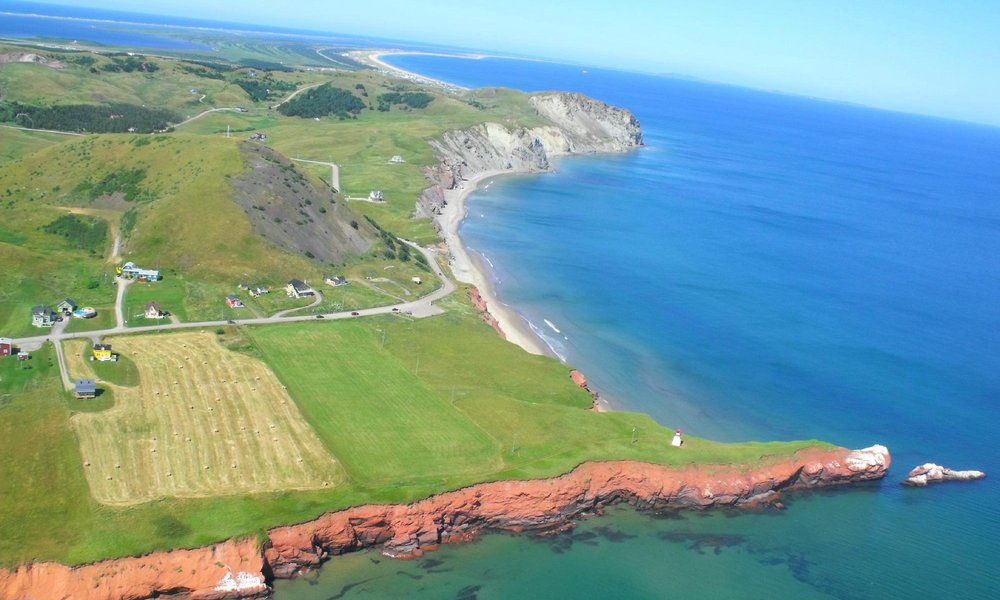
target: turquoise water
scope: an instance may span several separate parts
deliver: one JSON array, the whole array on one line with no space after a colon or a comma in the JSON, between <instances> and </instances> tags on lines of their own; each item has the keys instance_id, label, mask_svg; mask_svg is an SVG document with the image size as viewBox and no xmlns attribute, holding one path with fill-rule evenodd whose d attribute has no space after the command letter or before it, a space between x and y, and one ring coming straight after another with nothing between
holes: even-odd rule
<instances>
[{"instance_id":1,"label":"turquoise water","mask_svg":"<svg viewBox=\"0 0 1000 600\"><path fill-rule=\"evenodd\" d=\"M543 63L395 55L398 66L465 85L577 90L632 109L643 124L648 147L628 155L566 158L551 175L499 178L472 198L462 237L494 265L500 298L523 314L569 362L579 367L618 407L649 412L661 422L700 435L726 440L819 438L855 448L881 442L893 450L895 464L887 481L867 487L789 497L788 510L657 517L625 510L583 523L576 533L548 540L496 534L407 563L384 560L374 551L335 559L314 580L278 583L278 598L449 597L955 598L994 598L1000 581L1000 515L997 479L918 490L898 486L907 469L927 461L1000 474L1000 458L993 444L1000 403L1000 130L709 84Z\"/></svg>"}]
</instances>

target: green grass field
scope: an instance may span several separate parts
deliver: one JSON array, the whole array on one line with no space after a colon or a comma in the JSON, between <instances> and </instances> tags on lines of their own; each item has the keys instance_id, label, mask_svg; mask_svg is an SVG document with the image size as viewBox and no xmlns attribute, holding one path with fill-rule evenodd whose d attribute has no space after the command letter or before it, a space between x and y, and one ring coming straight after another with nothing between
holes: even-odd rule
<instances>
[{"instance_id":1,"label":"green grass field","mask_svg":"<svg viewBox=\"0 0 1000 600\"><path fill-rule=\"evenodd\" d=\"M61 392L49 348L36 352L29 371L19 370L17 360L0 361L0 484L8 501L0 527L0 563L11 564L32 558L76 563L181 546L193 546L315 517L323 512L369 502L405 502L479 481L550 476L566 472L585 460L633 459L675 465L694 463L750 463L786 455L815 442L720 444L690 437L683 452L668 449L670 431L643 415L629 412L590 413L590 397L570 382L567 367L551 359L530 355L503 341L478 320L471 306L457 295L445 301L446 315L420 321L391 317L228 329L234 350L268 363L328 451L346 471L346 482L335 489L275 492L185 499L164 498L120 508L97 503L87 487L77 440L69 425L75 402ZM631 444L631 427L638 427L639 442ZM100 420L109 410L88 416ZM177 334L161 334L166 341ZM126 352L133 361L143 360Z\"/></svg>"}]
</instances>

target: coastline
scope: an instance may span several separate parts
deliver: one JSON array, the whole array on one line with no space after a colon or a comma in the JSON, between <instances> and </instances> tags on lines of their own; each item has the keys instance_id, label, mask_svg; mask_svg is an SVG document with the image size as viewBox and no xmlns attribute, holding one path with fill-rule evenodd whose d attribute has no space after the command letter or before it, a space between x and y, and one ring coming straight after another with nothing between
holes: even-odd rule
<instances>
[{"instance_id":1,"label":"coastline","mask_svg":"<svg viewBox=\"0 0 1000 600\"><path fill-rule=\"evenodd\" d=\"M446 205L442 213L437 219L444 240L453 259L449 263L453 276L457 281L475 286L487 304L489 313L495 318L506 335L508 340L531 354L544 355L558 358L543 340L534 333L523 316L508 306L499 301L492 281L486 269L480 262L480 257L466 247L459 234L459 229L467 214L466 200L477 188L483 182L498 176L520 174L506 170L491 170L480 173L469 179L463 180L459 188L444 191Z\"/></svg>"},{"instance_id":2,"label":"coastline","mask_svg":"<svg viewBox=\"0 0 1000 600\"><path fill-rule=\"evenodd\" d=\"M423 55L457 57L472 59L485 58L485 55L467 54L450 54L415 51L385 50L358 50L347 53L351 58L376 69L384 73L418 83L438 87L448 92L455 92L464 91L470 88L426 76L394 66L382 60L382 56L403 54L414 55Z\"/></svg>"},{"instance_id":3,"label":"coastline","mask_svg":"<svg viewBox=\"0 0 1000 600\"><path fill-rule=\"evenodd\" d=\"M555 532L571 529L576 518L602 514L605 507L624 502L640 510L689 509L701 510L716 507L782 507L782 495L788 491L856 484L884 479L892 460L887 448L877 445L859 450L834 447L804 446L786 457L763 457L755 464L669 466L625 460L583 463L566 474L544 479L484 482L405 504L368 504L331 512L304 523L276 527L262 533L264 538L246 537L191 549L177 549L74 566L48 562L28 563L9 570L0 568L0 600L74 598L100 600L170 596L217 600L267 597L271 593L270 580L291 578L314 569L339 554L380 546L383 555L392 558L414 558L445 544L469 541L484 531Z\"/></svg>"}]
</instances>

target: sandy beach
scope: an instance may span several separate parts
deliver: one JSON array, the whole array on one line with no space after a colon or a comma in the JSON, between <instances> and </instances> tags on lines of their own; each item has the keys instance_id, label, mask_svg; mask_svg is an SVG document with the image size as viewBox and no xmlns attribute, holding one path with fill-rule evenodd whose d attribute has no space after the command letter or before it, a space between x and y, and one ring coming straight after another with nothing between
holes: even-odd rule
<instances>
[{"instance_id":1,"label":"sandy beach","mask_svg":"<svg viewBox=\"0 0 1000 600\"><path fill-rule=\"evenodd\" d=\"M497 298L492 281L479 262L479 258L468 251L462 242L458 232L461 223L467 214L466 200L479 184L495 177L513 174L509 171L497 170L484 172L470 179L462 181L459 187L445 191L446 206L442 214L437 217L445 241L453 257L450 266L455 277L458 281L476 286L483 298L487 303L489 312L496 318L509 341L534 354L554 356L546 344L535 334L522 316L502 303Z\"/></svg>"},{"instance_id":2,"label":"sandy beach","mask_svg":"<svg viewBox=\"0 0 1000 600\"><path fill-rule=\"evenodd\" d=\"M438 56L447 56L469 58L483 58L479 55L451 55L412 51L386 50L361 50L348 53L351 58L382 71L413 82L438 87L448 91L462 91L468 88L408 71L392 65L382 60L382 56L401 54L414 54Z\"/></svg>"}]
</instances>

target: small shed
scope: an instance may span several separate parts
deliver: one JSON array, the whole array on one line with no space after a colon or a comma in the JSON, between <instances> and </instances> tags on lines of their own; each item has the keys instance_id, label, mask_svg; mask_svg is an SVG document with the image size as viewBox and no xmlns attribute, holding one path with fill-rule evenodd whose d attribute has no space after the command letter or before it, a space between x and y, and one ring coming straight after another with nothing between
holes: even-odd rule
<instances>
[{"instance_id":1,"label":"small shed","mask_svg":"<svg viewBox=\"0 0 1000 600\"><path fill-rule=\"evenodd\" d=\"M340 286L349 285L350 282L346 280L346 277L342 275L338 275L334 276L328 276L324 278L324 282L328 285L336 287Z\"/></svg>"},{"instance_id":2,"label":"small shed","mask_svg":"<svg viewBox=\"0 0 1000 600\"><path fill-rule=\"evenodd\" d=\"M226 295L226 301L227 305L231 308L240 308L244 307L244 305L240 298L234 295Z\"/></svg>"},{"instance_id":3,"label":"small shed","mask_svg":"<svg viewBox=\"0 0 1000 600\"><path fill-rule=\"evenodd\" d=\"M0 337L0 356L11 356L14 352L14 348L12 339L8 338Z\"/></svg>"},{"instance_id":4,"label":"small shed","mask_svg":"<svg viewBox=\"0 0 1000 600\"><path fill-rule=\"evenodd\" d=\"M96 397L96 382L92 379L79 379L75 381L74 392L75 397L79 399L87 399Z\"/></svg>"},{"instance_id":5,"label":"small shed","mask_svg":"<svg viewBox=\"0 0 1000 600\"><path fill-rule=\"evenodd\" d=\"M77 308L77 304L70 298L65 298L56 306L56 310L67 316L71 314Z\"/></svg>"},{"instance_id":6,"label":"small shed","mask_svg":"<svg viewBox=\"0 0 1000 600\"><path fill-rule=\"evenodd\" d=\"M411 282L418 285L422 284L422 278L418 276L413 276L415 277L411 277Z\"/></svg>"}]
</instances>

